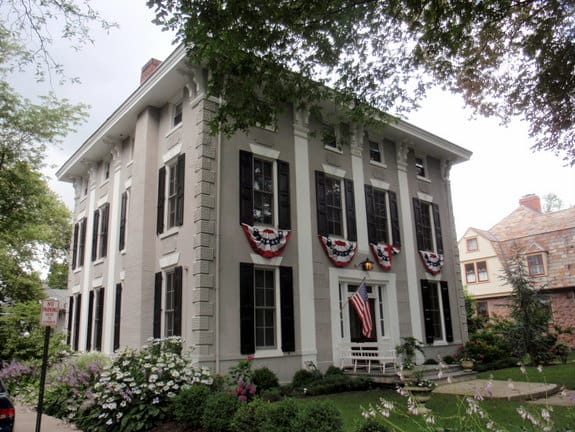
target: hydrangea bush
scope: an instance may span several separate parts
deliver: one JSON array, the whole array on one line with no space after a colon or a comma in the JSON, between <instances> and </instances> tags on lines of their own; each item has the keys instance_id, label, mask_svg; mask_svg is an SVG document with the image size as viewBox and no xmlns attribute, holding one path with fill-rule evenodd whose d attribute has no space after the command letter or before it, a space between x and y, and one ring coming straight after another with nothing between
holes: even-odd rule
<instances>
[{"instance_id":1,"label":"hydrangea bush","mask_svg":"<svg viewBox=\"0 0 575 432\"><path fill-rule=\"evenodd\" d=\"M178 336L165 339L155 339L138 351L127 349L119 353L103 371L91 391L86 392L86 401L74 417L74 421L80 429L89 432L120 430L127 432L149 430L151 426L165 420L168 414L169 401L182 389L195 383L211 385L212 381L209 371L205 368L199 369L191 366L191 361L182 354L182 340Z\"/></svg>"}]
</instances>

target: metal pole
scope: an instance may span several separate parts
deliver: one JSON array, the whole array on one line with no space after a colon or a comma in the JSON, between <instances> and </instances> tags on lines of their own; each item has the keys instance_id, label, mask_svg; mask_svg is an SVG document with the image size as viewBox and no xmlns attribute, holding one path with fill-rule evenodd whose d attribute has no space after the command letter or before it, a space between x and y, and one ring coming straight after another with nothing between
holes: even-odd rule
<instances>
[{"instance_id":1,"label":"metal pole","mask_svg":"<svg viewBox=\"0 0 575 432\"><path fill-rule=\"evenodd\" d=\"M35 432L40 432L41 424L41 420L43 409L43 403L45 383L46 377L48 358L48 352L50 336L51 327L46 325L45 330L44 347L43 354L41 371L39 389L39 393L37 409L36 424Z\"/></svg>"}]
</instances>

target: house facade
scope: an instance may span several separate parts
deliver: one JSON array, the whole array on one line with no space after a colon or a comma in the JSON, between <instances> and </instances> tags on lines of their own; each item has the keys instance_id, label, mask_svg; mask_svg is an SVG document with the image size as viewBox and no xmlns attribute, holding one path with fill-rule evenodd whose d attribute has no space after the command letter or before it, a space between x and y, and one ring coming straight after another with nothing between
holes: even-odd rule
<instances>
[{"instance_id":1,"label":"house facade","mask_svg":"<svg viewBox=\"0 0 575 432\"><path fill-rule=\"evenodd\" d=\"M575 303L575 208L545 213L541 209L540 197L531 193L519 199L519 207L487 231L472 228L468 229L458 243L461 265L462 282L476 302L477 314L487 317L506 317L509 313L509 298L513 288L503 280L505 262L517 253L524 258L524 264L535 285L540 289L546 304L550 310L553 324L564 328L575 327L575 314L573 310ZM562 335L560 339L575 348L575 335Z\"/></svg>"},{"instance_id":2,"label":"house facade","mask_svg":"<svg viewBox=\"0 0 575 432\"><path fill-rule=\"evenodd\" d=\"M60 180L74 182L75 200L67 326L69 343L75 350L112 352L124 346L139 347L151 337L182 336L195 361L222 372L250 353L286 381L309 360L324 369L339 362L344 345L387 349L401 342L401 336L413 336L427 343L426 357L452 353L467 337L464 307L448 175L452 165L469 159L471 152L407 123L361 125L345 123L333 107L318 116L288 106L274 124L227 136L210 134L209 123L219 101L205 97L205 71L187 64L182 46L161 63L153 60L142 72L148 76L131 96L85 141L57 173ZM366 336L362 333L360 319L348 301L362 282L366 283L373 330ZM376 265L366 272L360 264L368 258Z\"/></svg>"}]
</instances>

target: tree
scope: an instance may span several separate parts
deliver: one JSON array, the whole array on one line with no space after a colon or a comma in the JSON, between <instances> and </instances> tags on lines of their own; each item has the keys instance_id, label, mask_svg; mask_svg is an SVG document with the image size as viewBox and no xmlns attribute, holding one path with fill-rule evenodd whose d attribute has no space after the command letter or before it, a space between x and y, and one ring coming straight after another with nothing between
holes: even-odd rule
<instances>
[{"instance_id":1,"label":"tree","mask_svg":"<svg viewBox=\"0 0 575 432\"><path fill-rule=\"evenodd\" d=\"M555 194L553 193L549 193L543 196L544 202L544 207L543 209L545 213L561 210L563 207L563 203L561 199Z\"/></svg>"},{"instance_id":2,"label":"tree","mask_svg":"<svg viewBox=\"0 0 575 432\"><path fill-rule=\"evenodd\" d=\"M156 11L156 24L178 32L178 38L185 43L192 61L210 70L208 86L209 95L222 97L220 107L211 125L228 133L257 124L271 124L278 110L291 103L304 104L317 107L319 101L331 100L349 110L351 119L365 119L373 112L369 106L385 111L393 110L399 114L413 108L431 85L436 84L462 95L465 102L479 114L500 117L504 122L517 115L529 122L531 135L536 138L534 149L554 151L575 165L575 43L573 39L575 4L569 0L488 0L471 2L466 0L332 0L323 2L234 0L230 1L194 2L179 0L148 0L147 5Z\"/></svg>"},{"instance_id":3,"label":"tree","mask_svg":"<svg viewBox=\"0 0 575 432\"><path fill-rule=\"evenodd\" d=\"M68 260L60 261L54 260L51 264L49 270L46 280L46 282L49 288L58 289L67 289L67 281L69 266Z\"/></svg>"},{"instance_id":4,"label":"tree","mask_svg":"<svg viewBox=\"0 0 575 432\"><path fill-rule=\"evenodd\" d=\"M542 350L547 352L550 337L550 333L548 325L550 317L549 310L541 299L540 288L536 287L525 266L524 259L521 255L517 254L507 261L505 268L505 278L508 284L512 286L510 310L510 317L512 321L507 328L507 342L511 345L515 355L521 358L528 354L532 362L536 360Z\"/></svg>"}]
</instances>

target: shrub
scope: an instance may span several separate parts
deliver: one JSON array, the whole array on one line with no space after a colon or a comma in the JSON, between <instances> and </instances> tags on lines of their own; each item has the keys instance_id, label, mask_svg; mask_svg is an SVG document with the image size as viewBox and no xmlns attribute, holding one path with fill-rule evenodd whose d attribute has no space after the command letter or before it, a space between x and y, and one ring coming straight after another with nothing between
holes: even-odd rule
<instances>
[{"instance_id":1,"label":"shrub","mask_svg":"<svg viewBox=\"0 0 575 432\"><path fill-rule=\"evenodd\" d=\"M252 356L248 356L247 360L240 360L236 366L230 368L228 378L228 382L232 392L239 400L244 401L251 400L257 391L257 387L253 382L253 377L254 373L251 369L253 358Z\"/></svg>"},{"instance_id":2,"label":"shrub","mask_svg":"<svg viewBox=\"0 0 575 432\"><path fill-rule=\"evenodd\" d=\"M426 365L437 365L438 363L439 362L435 359L433 358L429 358L425 360L423 364Z\"/></svg>"},{"instance_id":3,"label":"shrub","mask_svg":"<svg viewBox=\"0 0 575 432\"><path fill-rule=\"evenodd\" d=\"M563 364L566 364L567 362L570 351L570 348L566 345L562 343L558 343L554 348L554 353L560 360Z\"/></svg>"},{"instance_id":4,"label":"shrub","mask_svg":"<svg viewBox=\"0 0 575 432\"><path fill-rule=\"evenodd\" d=\"M211 391L209 387L203 384L195 384L181 390L171 401L173 418L179 423L185 424L193 429L197 429L201 427L201 421L206 401L211 393Z\"/></svg>"},{"instance_id":5,"label":"shrub","mask_svg":"<svg viewBox=\"0 0 575 432\"><path fill-rule=\"evenodd\" d=\"M309 386L312 382L318 381L318 378L317 374L313 372L306 369L301 369L296 371L292 379L292 388L301 388ZM321 379L320 375L319 379Z\"/></svg>"},{"instance_id":6,"label":"shrub","mask_svg":"<svg viewBox=\"0 0 575 432\"><path fill-rule=\"evenodd\" d=\"M344 375L344 373L343 369L337 367L332 365L327 370L324 375L326 377L336 375Z\"/></svg>"},{"instance_id":7,"label":"shrub","mask_svg":"<svg viewBox=\"0 0 575 432\"><path fill-rule=\"evenodd\" d=\"M230 431L232 419L242 403L237 397L230 393L213 393L208 398L205 404L201 422L203 428L211 432L225 432Z\"/></svg>"},{"instance_id":8,"label":"shrub","mask_svg":"<svg viewBox=\"0 0 575 432\"><path fill-rule=\"evenodd\" d=\"M307 405L299 411L294 421L293 428L294 431L316 432L341 432L343 429L343 424L341 415L335 406L331 401L315 401Z\"/></svg>"},{"instance_id":9,"label":"shrub","mask_svg":"<svg viewBox=\"0 0 575 432\"><path fill-rule=\"evenodd\" d=\"M263 432L262 425L265 421L269 405L269 403L260 399L255 399L252 403L241 404L235 413L230 424L230 430L234 432L245 432L249 431L254 432L261 431Z\"/></svg>"},{"instance_id":10,"label":"shrub","mask_svg":"<svg viewBox=\"0 0 575 432\"><path fill-rule=\"evenodd\" d=\"M254 370L253 375L253 383L256 385L258 393L264 390L268 390L274 388L279 388L279 383L277 375L273 371L266 367L262 367Z\"/></svg>"},{"instance_id":11,"label":"shrub","mask_svg":"<svg viewBox=\"0 0 575 432\"><path fill-rule=\"evenodd\" d=\"M371 417L363 419L358 425L353 432L387 432L388 430L385 425L384 425L379 421L376 418Z\"/></svg>"},{"instance_id":12,"label":"shrub","mask_svg":"<svg viewBox=\"0 0 575 432\"><path fill-rule=\"evenodd\" d=\"M261 399L271 402L275 402L279 401L283 399L283 395L281 390L278 386L278 388L274 388L269 390L265 390L261 391L260 396Z\"/></svg>"},{"instance_id":13,"label":"shrub","mask_svg":"<svg viewBox=\"0 0 575 432\"><path fill-rule=\"evenodd\" d=\"M321 380L310 384L307 390L306 394L312 396L350 391L363 390L369 389L372 384L372 380L368 378L354 378L344 375L332 375L328 377L325 377Z\"/></svg>"},{"instance_id":14,"label":"shrub","mask_svg":"<svg viewBox=\"0 0 575 432\"><path fill-rule=\"evenodd\" d=\"M456 363L456 361L454 357L450 355L447 355L443 357L442 361L447 365L451 365Z\"/></svg>"},{"instance_id":15,"label":"shrub","mask_svg":"<svg viewBox=\"0 0 575 432\"><path fill-rule=\"evenodd\" d=\"M294 422L297 417L299 410L298 406L293 399L287 399L273 404L269 404L266 417L260 432L292 432L300 429L295 428Z\"/></svg>"}]
</instances>

